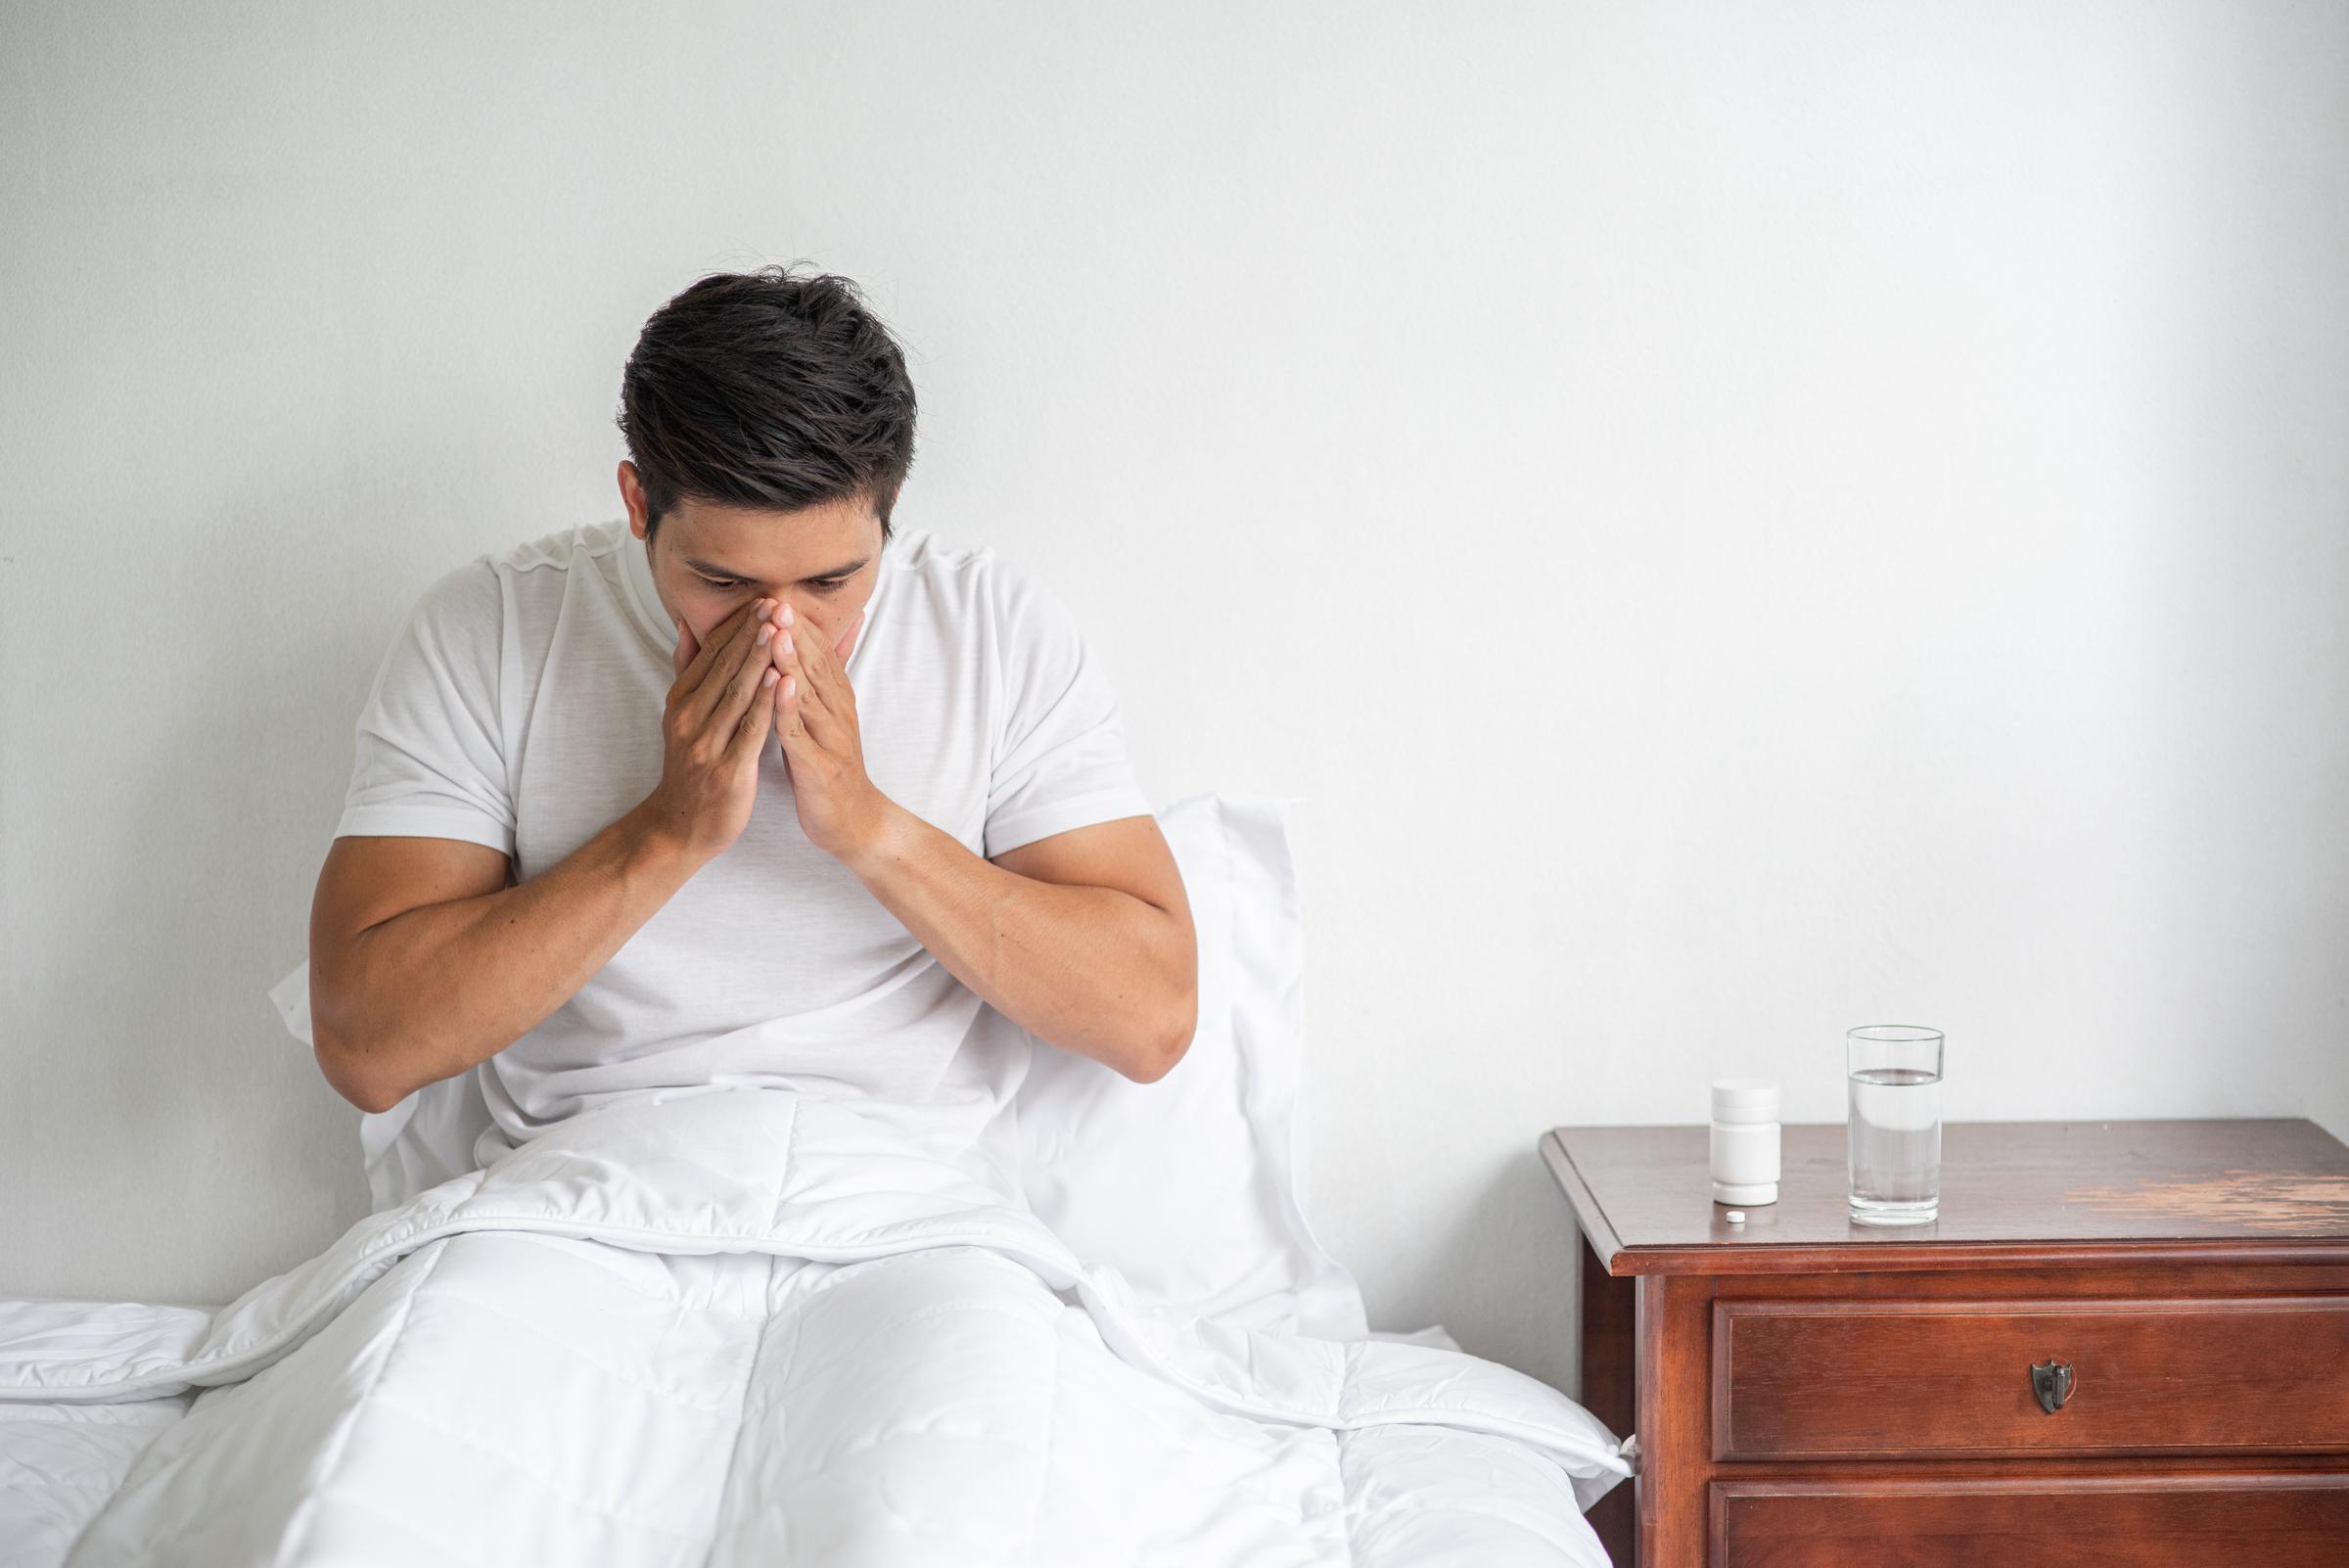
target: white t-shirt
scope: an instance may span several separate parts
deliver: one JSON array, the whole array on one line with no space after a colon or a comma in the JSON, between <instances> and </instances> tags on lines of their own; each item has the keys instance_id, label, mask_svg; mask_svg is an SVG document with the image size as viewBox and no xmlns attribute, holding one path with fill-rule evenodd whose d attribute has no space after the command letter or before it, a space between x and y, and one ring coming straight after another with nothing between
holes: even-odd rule
<instances>
[{"instance_id":1,"label":"white t-shirt","mask_svg":"<svg viewBox=\"0 0 2349 1568\"><path fill-rule=\"evenodd\" d=\"M620 1094L717 1084L765 1084L869 1103L927 1142L967 1148L1027 1068L960 1049L982 1004L843 863L808 842L797 817L787 766L769 732L749 825L731 847L705 864L569 1001L477 1069L491 1113L509 1147ZM662 777L664 703L674 680L675 624L658 601L643 544L617 519L554 533L466 562L427 588L385 657L356 725L354 769L337 835L436 836L505 851L526 882L555 864L650 794ZM899 530L881 551L877 583L848 663L868 776L892 800L985 857L1082 825L1154 812L1131 771L1113 687L1059 596L987 547L946 546L925 530Z\"/></svg>"}]
</instances>

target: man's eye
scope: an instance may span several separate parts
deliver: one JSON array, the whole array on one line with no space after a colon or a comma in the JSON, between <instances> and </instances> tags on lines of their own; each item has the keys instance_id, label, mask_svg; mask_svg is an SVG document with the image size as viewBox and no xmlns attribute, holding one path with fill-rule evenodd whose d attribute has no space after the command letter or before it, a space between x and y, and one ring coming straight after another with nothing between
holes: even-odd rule
<instances>
[{"instance_id":1,"label":"man's eye","mask_svg":"<svg viewBox=\"0 0 2349 1568\"><path fill-rule=\"evenodd\" d=\"M822 580L812 580L809 585L828 594L846 585L849 578ZM703 576L702 580L714 591L726 591L745 585L738 581L714 579Z\"/></svg>"}]
</instances>

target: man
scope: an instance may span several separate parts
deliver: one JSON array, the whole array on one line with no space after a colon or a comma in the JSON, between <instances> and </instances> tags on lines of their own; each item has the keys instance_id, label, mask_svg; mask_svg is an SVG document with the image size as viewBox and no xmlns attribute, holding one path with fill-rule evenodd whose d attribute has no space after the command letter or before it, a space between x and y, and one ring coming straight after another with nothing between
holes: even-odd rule
<instances>
[{"instance_id":1,"label":"man","mask_svg":"<svg viewBox=\"0 0 2349 1568\"><path fill-rule=\"evenodd\" d=\"M1039 1039L1152 1083L1186 1050L1196 1020L1196 938L1177 867L1128 765L1115 695L1058 596L986 548L955 547L891 521L912 449L916 402L900 350L847 279L773 268L702 278L650 318L624 369L619 484L626 515L477 557L431 585L387 654L358 721L352 783L315 893L310 931L312 1024L320 1069L362 1110L385 1111L424 1084L475 1070L505 1147L618 1096L748 1084L850 1097L963 1146L1015 1084L962 1048L982 1000Z\"/></svg>"}]
</instances>

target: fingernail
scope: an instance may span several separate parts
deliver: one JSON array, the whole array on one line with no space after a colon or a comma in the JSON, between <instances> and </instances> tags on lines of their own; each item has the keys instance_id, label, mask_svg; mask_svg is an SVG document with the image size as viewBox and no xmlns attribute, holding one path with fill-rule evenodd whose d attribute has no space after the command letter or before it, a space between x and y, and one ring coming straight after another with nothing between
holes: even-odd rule
<instances>
[{"instance_id":1,"label":"fingernail","mask_svg":"<svg viewBox=\"0 0 2349 1568\"><path fill-rule=\"evenodd\" d=\"M780 607L778 619L782 624L787 625L794 623L794 616L793 609L789 604L785 604Z\"/></svg>"},{"instance_id":2,"label":"fingernail","mask_svg":"<svg viewBox=\"0 0 2349 1568\"><path fill-rule=\"evenodd\" d=\"M757 643L762 645L768 642L772 636L774 629L770 623L761 626L756 637Z\"/></svg>"},{"instance_id":3,"label":"fingernail","mask_svg":"<svg viewBox=\"0 0 2349 1568\"><path fill-rule=\"evenodd\" d=\"M794 640L792 634L786 630L781 638L780 652L785 655L791 655L794 651Z\"/></svg>"}]
</instances>

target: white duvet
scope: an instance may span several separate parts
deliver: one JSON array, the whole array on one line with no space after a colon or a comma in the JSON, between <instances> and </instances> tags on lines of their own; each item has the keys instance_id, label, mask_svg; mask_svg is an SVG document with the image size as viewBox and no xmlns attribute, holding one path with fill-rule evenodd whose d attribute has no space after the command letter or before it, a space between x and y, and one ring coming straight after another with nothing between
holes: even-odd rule
<instances>
[{"instance_id":1,"label":"white duvet","mask_svg":"<svg viewBox=\"0 0 2349 1568\"><path fill-rule=\"evenodd\" d=\"M772 1089L713 1088L643 1096L579 1117L496 1162L361 1221L325 1252L219 1311L0 1301L0 1562L107 1565L576 1565L1006 1564L1357 1565L1360 1568L1606 1563L1581 1510L1633 1469L1628 1445L1555 1389L1489 1360L1403 1340L1333 1340L1240 1327L1144 1302L1112 1266L1082 1260L1038 1219L846 1105Z\"/></svg>"}]
</instances>

